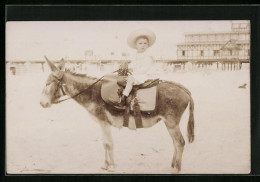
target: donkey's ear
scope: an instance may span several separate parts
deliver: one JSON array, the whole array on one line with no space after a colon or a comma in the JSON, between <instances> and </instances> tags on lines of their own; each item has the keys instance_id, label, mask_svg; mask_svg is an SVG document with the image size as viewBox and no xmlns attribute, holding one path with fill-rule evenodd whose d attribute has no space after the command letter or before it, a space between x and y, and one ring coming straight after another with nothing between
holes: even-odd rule
<instances>
[{"instance_id":1,"label":"donkey's ear","mask_svg":"<svg viewBox=\"0 0 260 182\"><path fill-rule=\"evenodd\" d=\"M46 56L44 56L52 72L54 72L58 70L56 66L49 60L48 59Z\"/></svg>"},{"instance_id":2,"label":"donkey's ear","mask_svg":"<svg viewBox=\"0 0 260 182\"><path fill-rule=\"evenodd\" d=\"M63 58L62 58L59 64L58 65L59 70L60 70L64 71L65 67L65 62Z\"/></svg>"}]
</instances>

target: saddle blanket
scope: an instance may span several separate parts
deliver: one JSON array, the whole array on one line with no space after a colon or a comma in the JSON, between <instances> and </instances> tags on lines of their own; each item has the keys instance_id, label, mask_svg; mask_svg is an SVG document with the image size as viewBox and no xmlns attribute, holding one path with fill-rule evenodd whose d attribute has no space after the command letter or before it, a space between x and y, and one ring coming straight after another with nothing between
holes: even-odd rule
<instances>
[{"instance_id":1,"label":"saddle blanket","mask_svg":"<svg viewBox=\"0 0 260 182\"><path fill-rule=\"evenodd\" d=\"M101 96L104 101L109 104L112 105L117 108L119 109L121 109L117 107L119 102L120 102L120 98L118 94L118 89L120 89L120 87L117 83L117 75L115 74L109 74L111 75L106 75L103 79L103 81L101 89ZM140 107L140 110L145 112L154 111L156 106L157 92L157 86L153 86L155 87L146 88L137 90L136 98L138 103ZM132 100L131 106L133 105L133 101ZM131 110L133 110L133 107L131 107Z\"/></svg>"}]
</instances>

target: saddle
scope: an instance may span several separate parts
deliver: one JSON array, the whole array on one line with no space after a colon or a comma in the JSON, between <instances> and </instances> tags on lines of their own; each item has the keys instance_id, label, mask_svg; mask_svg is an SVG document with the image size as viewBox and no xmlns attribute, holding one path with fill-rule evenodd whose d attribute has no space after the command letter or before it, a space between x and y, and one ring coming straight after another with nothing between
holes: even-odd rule
<instances>
[{"instance_id":1,"label":"saddle","mask_svg":"<svg viewBox=\"0 0 260 182\"><path fill-rule=\"evenodd\" d=\"M121 96L125 86L126 86L126 76L119 76L115 74L104 75L103 82L101 88L101 96L105 103L109 105L111 108L120 112L124 112L124 119L123 126L128 127L130 115L133 115L135 119L135 124L137 128L143 128L142 124L141 113L148 113L155 111L156 107L157 93L157 86L160 80L158 79L148 80L142 84L134 86L126 102L127 102L126 106L119 106Z\"/></svg>"}]
</instances>

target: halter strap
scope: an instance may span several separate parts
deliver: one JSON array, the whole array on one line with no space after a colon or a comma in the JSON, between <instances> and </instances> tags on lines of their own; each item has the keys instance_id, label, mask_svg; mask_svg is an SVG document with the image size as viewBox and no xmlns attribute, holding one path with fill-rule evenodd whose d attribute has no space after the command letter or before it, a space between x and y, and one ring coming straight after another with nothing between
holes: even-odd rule
<instances>
[{"instance_id":1,"label":"halter strap","mask_svg":"<svg viewBox=\"0 0 260 182\"><path fill-rule=\"evenodd\" d=\"M59 75L53 74L53 76L55 79L55 80L61 89L61 90L64 96L65 94L66 96L65 90L64 92L63 86L61 82L63 78L64 72L65 71L61 71L57 74Z\"/></svg>"},{"instance_id":2,"label":"halter strap","mask_svg":"<svg viewBox=\"0 0 260 182\"><path fill-rule=\"evenodd\" d=\"M70 99L74 98L79 95L91 88L93 86L101 80L102 80L104 76L103 76L100 78L95 82L89 86L78 93L68 98L56 101L55 103L57 104ZM64 86L60 85L63 93L65 94L63 95L66 95L63 89L63 87Z\"/></svg>"},{"instance_id":3,"label":"halter strap","mask_svg":"<svg viewBox=\"0 0 260 182\"><path fill-rule=\"evenodd\" d=\"M60 84L61 82L59 84L62 92L64 96L65 94L66 96L66 94L63 88L63 84Z\"/></svg>"},{"instance_id":4,"label":"halter strap","mask_svg":"<svg viewBox=\"0 0 260 182\"><path fill-rule=\"evenodd\" d=\"M104 76L101 77L96 81L92 84L78 93L72 96L65 99L59 100L54 103L57 104L70 99L74 98L79 95L86 91L96 84L97 83L102 80ZM63 89L63 85L61 84L60 84L64 74L64 71L60 71L62 72L62 75L58 75L60 76L60 79L56 78L58 77L54 75L54 77L60 82L58 82L64 95L66 95L66 94ZM118 72L118 70L114 71L112 73Z\"/></svg>"}]
</instances>

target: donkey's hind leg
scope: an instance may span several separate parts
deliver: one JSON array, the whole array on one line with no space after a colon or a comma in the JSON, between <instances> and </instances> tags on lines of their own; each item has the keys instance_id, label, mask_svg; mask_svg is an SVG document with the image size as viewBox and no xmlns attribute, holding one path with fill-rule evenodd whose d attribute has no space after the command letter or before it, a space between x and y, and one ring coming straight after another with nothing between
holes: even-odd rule
<instances>
[{"instance_id":1,"label":"donkey's hind leg","mask_svg":"<svg viewBox=\"0 0 260 182\"><path fill-rule=\"evenodd\" d=\"M102 130L103 145L105 150L105 164L101 168L106 170L113 171L115 167L114 159L113 142L112 136L111 133L111 127L107 122L104 122L100 123Z\"/></svg>"},{"instance_id":2,"label":"donkey's hind leg","mask_svg":"<svg viewBox=\"0 0 260 182\"><path fill-rule=\"evenodd\" d=\"M174 118L167 118L169 119L165 121L166 126L171 137L173 141L174 147L174 153L172 163L172 167L174 168L175 166L178 171L179 172L181 170L182 156L184 148L185 142L180 130L179 126L179 122L173 122ZM172 121L170 125L169 120L171 120Z\"/></svg>"}]
</instances>

